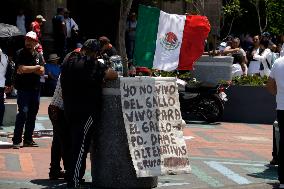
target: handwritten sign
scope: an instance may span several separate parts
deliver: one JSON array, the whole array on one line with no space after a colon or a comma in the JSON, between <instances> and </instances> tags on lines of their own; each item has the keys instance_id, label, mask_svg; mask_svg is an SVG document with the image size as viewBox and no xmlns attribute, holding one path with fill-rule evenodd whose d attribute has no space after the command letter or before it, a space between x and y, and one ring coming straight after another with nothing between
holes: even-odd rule
<instances>
[{"instance_id":1,"label":"handwritten sign","mask_svg":"<svg viewBox=\"0 0 284 189\"><path fill-rule=\"evenodd\" d=\"M137 177L143 177L156 176L174 173L188 173L190 170L186 144L183 138L182 123L182 119L180 109L177 86L175 78L161 78L139 77L133 78L121 78L120 83L121 99L123 116L128 139L129 147L130 152Z\"/></svg>"}]
</instances>

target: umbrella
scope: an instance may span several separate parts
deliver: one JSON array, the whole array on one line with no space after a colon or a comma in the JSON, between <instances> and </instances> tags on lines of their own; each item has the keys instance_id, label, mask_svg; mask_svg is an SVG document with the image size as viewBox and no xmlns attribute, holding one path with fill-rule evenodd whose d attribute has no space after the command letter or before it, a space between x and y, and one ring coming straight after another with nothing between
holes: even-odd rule
<instances>
[{"instance_id":1,"label":"umbrella","mask_svg":"<svg viewBox=\"0 0 284 189\"><path fill-rule=\"evenodd\" d=\"M21 31L16 27L17 26L1 23L0 24L0 38L3 38L17 36L22 35Z\"/></svg>"}]
</instances>

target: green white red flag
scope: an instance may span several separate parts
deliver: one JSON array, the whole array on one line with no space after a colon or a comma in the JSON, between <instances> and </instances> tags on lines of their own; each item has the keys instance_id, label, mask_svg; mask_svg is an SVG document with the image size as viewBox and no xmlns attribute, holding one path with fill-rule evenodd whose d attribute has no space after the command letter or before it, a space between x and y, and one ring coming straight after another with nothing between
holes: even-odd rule
<instances>
[{"instance_id":1,"label":"green white red flag","mask_svg":"<svg viewBox=\"0 0 284 189\"><path fill-rule=\"evenodd\" d=\"M201 56L204 50L204 44L210 30L210 25L207 17L198 15L185 15L169 14L156 8L139 5L138 20L136 31L136 37L134 55L134 61L135 65L161 70L170 71L177 69L180 70L192 70L193 63Z\"/></svg>"}]
</instances>

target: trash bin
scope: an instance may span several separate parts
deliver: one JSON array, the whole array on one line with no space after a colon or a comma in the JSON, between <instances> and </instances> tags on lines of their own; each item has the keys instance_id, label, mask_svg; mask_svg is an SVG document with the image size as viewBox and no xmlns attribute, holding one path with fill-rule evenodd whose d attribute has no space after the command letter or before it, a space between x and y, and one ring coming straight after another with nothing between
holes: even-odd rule
<instances>
[{"instance_id":1,"label":"trash bin","mask_svg":"<svg viewBox=\"0 0 284 189\"><path fill-rule=\"evenodd\" d=\"M127 134L125 129L121 105L120 88L119 77L117 80L108 82L103 90L103 103L101 123L96 126L96 131L93 138L93 143L90 150L91 152L91 171L93 184L95 187L128 189L135 188L152 188L157 186L158 181L158 177L149 177L137 178L130 154L127 139Z\"/></svg>"}]
</instances>

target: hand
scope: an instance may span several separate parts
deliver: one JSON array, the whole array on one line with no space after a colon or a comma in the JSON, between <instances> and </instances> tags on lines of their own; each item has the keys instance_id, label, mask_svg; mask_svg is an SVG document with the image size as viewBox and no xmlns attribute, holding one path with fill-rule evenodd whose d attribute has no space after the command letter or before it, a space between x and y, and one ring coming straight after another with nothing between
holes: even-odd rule
<instances>
[{"instance_id":1,"label":"hand","mask_svg":"<svg viewBox=\"0 0 284 189\"><path fill-rule=\"evenodd\" d=\"M4 93L11 93L13 88L13 86L5 86Z\"/></svg>"}]
</instances>

